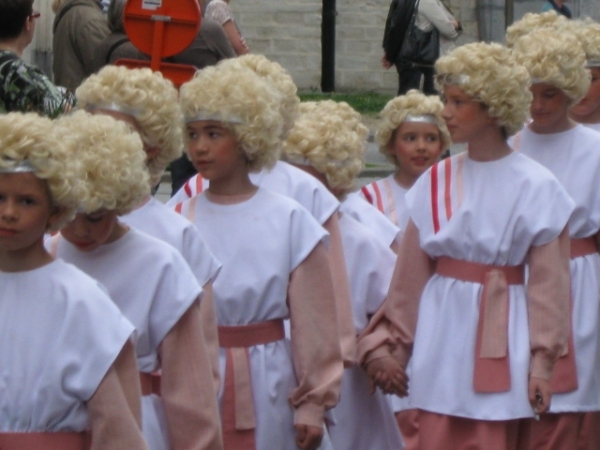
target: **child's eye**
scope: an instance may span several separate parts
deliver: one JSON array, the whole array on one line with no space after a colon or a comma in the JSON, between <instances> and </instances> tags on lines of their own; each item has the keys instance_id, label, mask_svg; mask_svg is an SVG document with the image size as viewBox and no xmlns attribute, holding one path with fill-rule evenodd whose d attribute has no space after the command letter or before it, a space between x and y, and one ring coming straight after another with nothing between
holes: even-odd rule
<instances>
[{"instance_id":1,"label":"child's eye","mask_svg":"<svg viewBox=\"0 0 600 450\"><path fill-rule=\"evenodd\" d=\"M439 140L439 136L432 134L433 135L428 135L426 138L428 142L437 142Z\"/></svg>"},{"instance_id":2,"label":"child's eye","mask_svg":"<svg viewBox=\"0 0 600 450\"><path fill-rule=\"evenodd\" d=\"M189 131L188 134L188 138L191 140L193 140L197 138L198 136L199 135L195 132Z\"/></svg>"},{"instance_id":3,"label":"child's eye","mask_svg":"<svg viewBox=\"0 0 600 450\"><path fill-rule=\"evenodd\" d=\"M20 198L20 203L26 206L28 206L32 205L36 203L35 199L34 199L30 197L25 197L21 199Z\"/></svg>"},{"instance_id":4,"label":"child's eye","mask_svg":"<svg viewBox=\"0 0 600 450\"><path fill-rule=\"evenodd\" d=\"M403 136L403 140L407 142L411 142L415 140L416 138L417 137L413 134L407 134Z\"/></svg>"},{"instance_id":5,"label":"child's eye","mask_svg":"<svg viewBox=\"0 0 600 450\"><path fill-rule=\"evenodd\" d=\"M213 138L217 138L221 136L221 134L220 133L215 131L211 131L210 133L209 131L209 137L215 139Z\"/></svg>"},{"instance_id":6,"label":"child's eye","mask_svg":"<svg viewBox=\"0 0 600 450\"><path fill-rule=\"evenodd\" d=\"M103 213L94 213L86 215L86 220L91 223L97 223L101 221L103 219L104 215Z\"/></svg>"}]
</instances>

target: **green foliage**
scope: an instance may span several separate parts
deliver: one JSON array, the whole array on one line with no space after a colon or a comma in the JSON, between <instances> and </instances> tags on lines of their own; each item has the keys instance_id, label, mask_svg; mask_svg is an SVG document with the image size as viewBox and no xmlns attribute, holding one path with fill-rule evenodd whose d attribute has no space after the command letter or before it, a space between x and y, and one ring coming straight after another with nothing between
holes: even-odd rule
<instances>
[{"instance_id":1,"label":"green foliage","mask_svg":"<svg viewBox=\"0 0 600 450\"><path fill-rule=\"evenodd\" d=\"M309 92L303 92L299 93L300 101L318 101L331 99L340 102L346 102L361 114L375 116L381 111L387 102L393 98L394 96L371 92L349 93L322 93L314 91Z\"/></svg>"}]
</instances>

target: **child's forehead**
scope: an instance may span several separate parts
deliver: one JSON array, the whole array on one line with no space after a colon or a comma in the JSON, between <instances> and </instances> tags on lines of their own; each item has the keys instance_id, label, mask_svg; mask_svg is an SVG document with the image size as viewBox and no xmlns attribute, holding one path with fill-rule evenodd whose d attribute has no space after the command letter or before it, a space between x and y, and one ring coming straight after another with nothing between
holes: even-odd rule
<instances>
[{"instance_id":1,"label":"child's forehead","mask_svg":"<svg viewBox=\"0 0 600 450\"><path fill-rule=\"evenodd\" d=\"M212 129L229 130L229 125L221 121L213 120L198 120L192 121L187 123L187 127L197 130L207 130Z\"/></svg>"},{"instance_id":2,"label":"child's forehead","mask_svg":"<svg viewBox=\"0 0 600 450\"><path fill-rule=\"evenodd\" d=\"M49 194L48 184L46 180L39 178L32 172L4 172L0 171L0 190L9 191L12 193L22 195L36 195Z\"/></svg>"}]
</instances>

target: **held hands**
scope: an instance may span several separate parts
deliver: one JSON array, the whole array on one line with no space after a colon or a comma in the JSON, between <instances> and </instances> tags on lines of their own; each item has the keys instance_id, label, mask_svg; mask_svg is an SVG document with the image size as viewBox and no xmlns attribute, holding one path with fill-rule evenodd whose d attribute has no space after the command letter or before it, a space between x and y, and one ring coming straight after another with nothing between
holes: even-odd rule
<instances>
[{"instance_id":1,"label":"held hands","mask_svg":"<svg viewBox=\"0 0 600 450\"><path fill-rule=\"evenodd\" d=\"M396 360L391 356L386 356L381 358L375 359L368 363L366 369L367 374L372 384L372 393L375 386L379 387L385 394L394 394L404 398L408 393L408 377L404 370Z\"/></svg>"},{"instance_id":2,"label":"held hands","mask_svg":"<svg viewBox=\"0 0 600 450\"><path fill-rule=\"evenodd\" d=\"M323 436L323 429L319 427L309 425L301 424L295 424L296 436L296 443L299 448L309 450L316 450L320 446Z\"/></svg>"},{"instance_id":3,"label":"held hands","mask_svg":"<svg viewBox=\"0 0 600 450\"><path fill-rule=\"evenodd\" d=\"M530 403L536 414L540 414L548 412L551 401L551 390L549 381L541 378L531 377L529 381L529 388L528 390Z\"/></svg>"}]
</instances>

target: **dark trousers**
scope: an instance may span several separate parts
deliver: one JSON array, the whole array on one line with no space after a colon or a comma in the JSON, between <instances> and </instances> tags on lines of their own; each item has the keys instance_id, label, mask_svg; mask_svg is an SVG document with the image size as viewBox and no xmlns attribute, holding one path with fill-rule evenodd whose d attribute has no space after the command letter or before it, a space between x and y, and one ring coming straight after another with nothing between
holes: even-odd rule
<instances>
[{"instance_id":1,"label":"dark trousers","mask_svg":"<svg viewBox=\"0 0 600 450\"><path fill-rule=\"evenodd\" d=\"M419 65L399 57L396 61L395 64L399 77L399 84L398 95L406 94L409 90L414 89L421 90L421 81L423 78L423 86L422 90L425 95L437 95L438 93L434 86L433 78L434 76L434 70L433 66Z\"/></svg>"},{"instance_id":2,"label":"dark trousers","mask_svg":"<svg viewBox=\"0 0 600 450\"><path fill-rule=\"evenodd\" d=\"M171 170L172 182L172 192L171 196L173 196L185 183L188 180L197 173L194 167L185 154L179 158L171 162L170 166Z\"/></svg>"}]
</instances>

